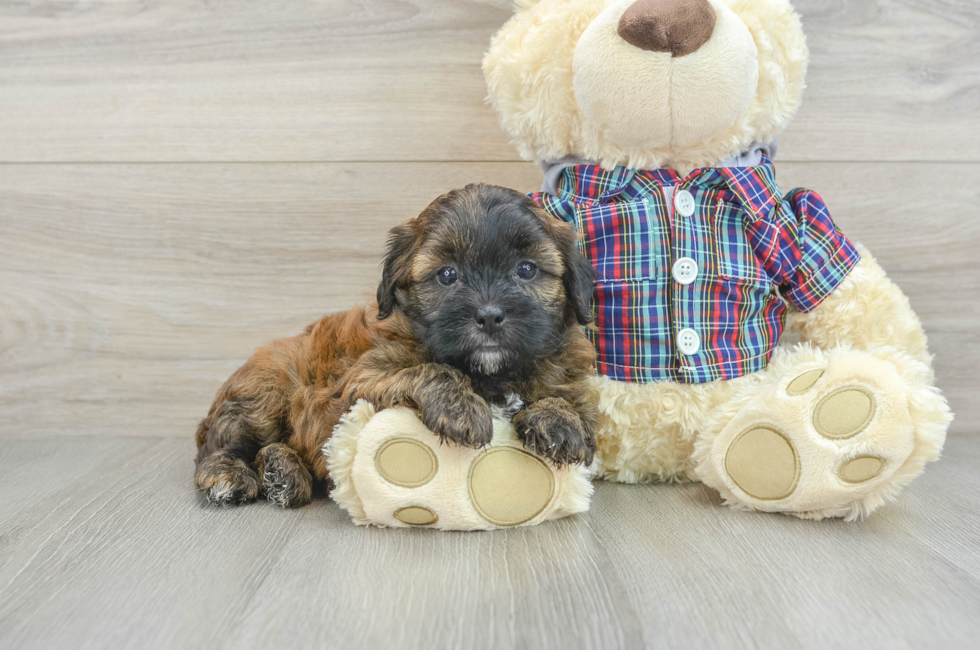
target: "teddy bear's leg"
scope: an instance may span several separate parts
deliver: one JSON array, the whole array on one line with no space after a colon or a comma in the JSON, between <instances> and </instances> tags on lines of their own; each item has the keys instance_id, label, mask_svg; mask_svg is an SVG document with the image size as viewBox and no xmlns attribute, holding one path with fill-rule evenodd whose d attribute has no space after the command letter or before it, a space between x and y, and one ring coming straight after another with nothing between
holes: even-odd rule
<instances>
[{"instance_id":1,"label":"teddy bear's leg","mask_svg":"<svg viewBox=\"0 0 980 650\"><path fill-rule=\"evenodd\" d=\"M780 351L760 377L763 381L716 410L696 444L694 458L698 477L706 484L718 490L728 504L813 518L836 516L852 519L867 514L894 496L907 483L920 473L925 463L938 458L949 417L943 400L929 384L930 372L926 365L894 350L869 353L842 349L827 352L804 346Z\"/></svg>"},{"instance_id":2,"label":"teddy bear's leg","mask_svg":"<svg viewBox=\"0 0 980 650\"><path fill-rule=\"evenodd\" d=\"M905 297L864 250L864 260L825 304L798 324L806 342L792 350L779 349L767 369L754 377L758 380L716 410L697 441L694 456L697 475L733 505L814 518L841 516L852 519L869 513L921 473L926 462L937 459L952 417L943 396L935 389L923 332ZM830 332L840 332L836 348ZM813 343L825 344L829 349L814 348Z\"/></svg>"},{"instance_id":3,"label":"teddy bear's leg","mask_svg":"<svg viewBox=\"0 0 980 650\"><path fill-rule=\"evenodd\" d=\"M596 468L597 477L616 482L630 483L690 481L698 480L691 457L699 434L709 415L736 395L759 381L754 375L726 381L692 384L661 382L645 384L616 381L604 376L595 379L600 398L597 434Z\"/></svg>"}]
</instances>

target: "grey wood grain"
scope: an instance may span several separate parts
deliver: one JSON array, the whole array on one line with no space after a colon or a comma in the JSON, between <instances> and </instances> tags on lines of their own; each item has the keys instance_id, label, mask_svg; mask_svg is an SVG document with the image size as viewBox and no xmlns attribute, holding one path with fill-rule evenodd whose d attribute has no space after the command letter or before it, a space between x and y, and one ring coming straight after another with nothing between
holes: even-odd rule
<instances>
[{"instance_id":1,"label":"grey wood grain","mask_svg":"<svg viewBox=\"0 0 980 650\"><path fill-rule=\"evenodd\" d=\"M980 625L976 614L980 600L980 547L975 543L980 530L980 516L972 503L976 495L974 467L980 459L980 443L974 438L951 439L943 460L932 466L898 500L857 525L839 521L811 522L759 513L739 513L720 507L717 495L702 485L651 487L641 492L599 490L589 515L596 534L607 549L630 600L645 625L647 644L667 647L892 648L933 648L972 647Z\"/></svg>"},{"instance_id":2,"label":"grey wood grain","mask_svg":"<svg viewBox=\"0 0 980 650\"><path fill-rule=\"evenodd\" d=\"M437 194L478 179L531 191L540 183L540 172L530 163L427 164L0 165L0 435L190 435L219 385L261 343L297 332L322 314L369 301L379 280L379 265L386 229L419 212ZM800 184L819 190L827 199L842 230L868 246L907 293L930 335L939 381L958 415L955 431L975 431L980 409L974 397L980 387L975 369L980 366L980 258L974 253L980 241L980 163L949 168L937 164L783 163L777 168L784 190Z\"/></svg>"},{"instance_id":3,"label":"grey wood grain","mask_svg":"<svg viewBox=\"0 0 980 650\"><path fill-rule=\"evenodd\" d=\"M226 511L205 505L192 488L193 443L188 439L157 439L133 456L134 439L119 439L128 462L95 469L76 481L64 481L58 493L36 501L30 509L0 521L0 542L6 561L0 573L0 647L138 647L142 648L359 647L578 647L635 648L639 642L639 625L618 590L605 582L604 570L608 560L588 529L572 521L489 536L355 528L341 510L325 499L299 511L284 511L266 503ZM6 440L1 443L36 472L46 467L38 440ZM66 448L83 451L88 442L77 438L62 441ZM9 535L27 528L31 534Z\"/></svg>"},{"instance_id":4,"label":"grey wood grain","mask_svg":"<svg viewBox=\"0 0 980 650\"><path fill-rule=\"evenodd\" d=\"M305 647L346 648L867 648L969 648L980 630L980 560L975 467L980 458L980 436L952 438L945 456L893 503L861 523L815 522L722 508L711 491L697 485L630 486L600 483L590 513L532 528L469 534L356 528L333 503L321 499L298 511L283 511L265 502L226 510L206 506L192 489L193 442L189 438L0 439L0 494L24 495L23 476L43 476L43 490L0 519L0 648L136 648L157 649Z\"/></svg>"},{"instance_id":5,"label":"grey wood grain","mask_svg":"<svg viewBox=\"0 0 980 650\"><path fill-rule=\"evenodd\" d=\"M484 101L485 89L479 65L492 33L510 16L511 0L339 0L309 3L101 0L70 6L56 0L0 4L0 161L257 161L516 160L516 155ZM796 0L813 50L808 89L802 111L782 141L785 160L898 160L977 161L980 137L975 121L980 101L980 5L972 1Z\"/></svg>"}]
</instances>

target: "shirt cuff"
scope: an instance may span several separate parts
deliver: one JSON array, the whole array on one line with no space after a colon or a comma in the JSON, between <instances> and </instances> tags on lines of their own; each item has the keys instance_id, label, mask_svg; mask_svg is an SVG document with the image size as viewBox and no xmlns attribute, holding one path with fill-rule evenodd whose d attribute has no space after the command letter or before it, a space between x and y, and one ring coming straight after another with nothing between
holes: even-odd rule
<instances>
[{"instance_id":1,"label":"shirt cuff","mask_svg":"<svg viewBox=\"0 0 980 650\"><path fill-rule=\"evenodd\" d=\"M842 243L835 253L826 262L822 267L812 272L803 283L792 288L785 293L786 300L802 312L810 312L822 303L840 284L861 258L853 244L847 238L842 238Z\"/></svg>"}]
</instances>

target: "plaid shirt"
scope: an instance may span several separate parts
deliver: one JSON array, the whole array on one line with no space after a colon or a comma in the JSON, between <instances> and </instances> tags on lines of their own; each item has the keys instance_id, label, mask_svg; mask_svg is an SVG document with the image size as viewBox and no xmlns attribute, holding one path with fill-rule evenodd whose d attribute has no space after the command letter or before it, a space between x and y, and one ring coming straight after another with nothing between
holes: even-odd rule
<instances>
[{"instance_id":1,"label":"plaid shirt","mask_svg":"<svg viewBox=\"0 0 980 650\"><path fill-rule=\"evenodd\" d=\"M539 193L530 196L549 213L574 225L583 236L584 251L598 272L592 301L598 329L588 332L598 352L598 372L614 379L631 382L673 381L695 383L734 378L765 368L780 337L787 303L809 312L830 294L860 259L852 243L837 230L823 200L813 191L796 189L784 197L775 183L773 166L766 158L756 167L698 169L683 179L673 170L637 170L621 167L608 171L593 165L580 165L563 169L556 195ZM679 213L673 198L684 189L694 197L694 214L688 218ZM685 257L686 274L677 275L672 266Z\"/></svg>"}]
</instances>

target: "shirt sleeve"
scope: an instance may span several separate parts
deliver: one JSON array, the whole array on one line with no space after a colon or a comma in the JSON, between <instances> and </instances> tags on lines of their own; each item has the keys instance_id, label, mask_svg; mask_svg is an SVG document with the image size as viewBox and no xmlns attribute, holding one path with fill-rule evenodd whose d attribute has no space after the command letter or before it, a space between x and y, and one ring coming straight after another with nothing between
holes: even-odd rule
<instances>
[{"instance_id":1,"label":"shirt sleeve","mask_svg":"<svg viewBox=\"0 0 980 650\"><path fill-rule=\"evenodd\" d=\"M543 192L528 193L528 195L539 207L552 216L558 219L565 221L574 225L575 221L574 208L565 200L550 194Z\"/></svg>"},{"instance_id":2,"label":"shirt sleeve","mask_svg":"<svg viewBox=\"0 0 980 650\"><path fill-rule=\"evenodd\" d=\"M780 284L783 295L788 302L803 312L810 312L834 291L860 259L860 255L852 243L836 228L826 204L818 194L810 190L798 189L788 193L776 211L776 243L767 263L771 274Z\"/></svg>"}]
</instances>

